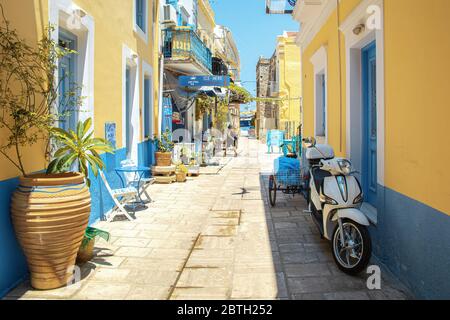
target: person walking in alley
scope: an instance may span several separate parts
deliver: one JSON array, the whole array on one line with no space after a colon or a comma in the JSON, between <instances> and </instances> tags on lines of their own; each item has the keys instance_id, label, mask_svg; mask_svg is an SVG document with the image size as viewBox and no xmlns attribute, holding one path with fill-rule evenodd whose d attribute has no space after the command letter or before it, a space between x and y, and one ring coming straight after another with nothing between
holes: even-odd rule
<instances>
[{"instance_id":1,"label":"person walking in alley","mask_svg":"<svg viewBox=\"0 0 450 320\"><path fill-rule=\"evenodd\" d=\"M226 130L225 136L226 146L224 154L225 158L227 156L227 152L228 148L232 147L236 158L238 156L237 152L238 140L238 136L234 129L230 124Z\"/></svg>"}]
</instances>

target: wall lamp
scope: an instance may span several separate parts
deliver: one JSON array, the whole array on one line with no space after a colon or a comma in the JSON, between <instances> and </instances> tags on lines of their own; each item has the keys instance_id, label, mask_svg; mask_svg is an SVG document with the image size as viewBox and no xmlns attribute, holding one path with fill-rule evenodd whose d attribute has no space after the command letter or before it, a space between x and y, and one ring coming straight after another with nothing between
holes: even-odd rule
<instances>
[{"instance_id":1,"label":"wall lamp","mask_svg":"<svg viewBox=\"0 0 450 320\"><path fill-rule=\"evenodd\" d=\"M73 14L81 18L82 18L86 16L86 12L83 10L78 8L78 9L73 10Z\"/></svg>"},{"instance_id":2,"label":"wall lamp","mask_svg":"<svg viewBox=\"0 0 450 320\"><path fill-rule=\"evenodd\" d=\"M358 35L362 33L365 29L365 25L363 24L358 24L358 25L354 27L353 32L356 35Z\"/></svg>"}]
</instances>

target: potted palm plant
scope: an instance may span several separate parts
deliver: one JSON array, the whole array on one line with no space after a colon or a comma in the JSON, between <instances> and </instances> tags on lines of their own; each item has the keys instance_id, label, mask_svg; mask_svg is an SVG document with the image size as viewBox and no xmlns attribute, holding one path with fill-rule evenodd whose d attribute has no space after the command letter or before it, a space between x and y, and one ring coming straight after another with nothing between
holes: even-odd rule
<instances>
[{"instance_id":1,"label":"potted palm plant","mask_svg":"<svg viewBox=\"0 0 450 320\"><path fill-rule=\"evenodd\" d=\"M92 118L78 123L76 131L68 131L58 128L53 128L50 132L56 141L58 148L45 173L27 175L20 178L20 184L12 199L11 211L13 224L19 241L24 251L30 271L32 286L37 289L51 289L64 286L72 276L72 270L88 223L91 210L91 196L89 191L90 181L88 175L88 165L95 176L105 166L100 156L99 152L113 152L112 148L105 140L92 137Z\"/></svg>"},{"instance_id":2,"label":"potted palm plant","mask_svg":"<svg viewBox=\"0 0 450 320\"><path fill-rule=\"evenodd\" d=\"M3 19L0 24L0 127L2 134L0 141L0 154L12 163L20 174L18 187L11 200L11 216L16 235L26 257L31 277L31 285L37 289L50 289L65 286L72 275L72 269L89 219L91 200L86 177L87 169L86 160L93 169L103 165L97 152L110 150L107 145L98 140L92 139L88 122L78 126L78 133L63 133L53 128L73 112L77 112L82 102L78 88L73 83L65 94L60 94L60 86L68 75L60 75L58 80L58 61L65 56L77 53L57 44L49 35L54 30L50 26L36 44L30 45L20 38L17 31L11 28L4 15L3 8L0 4L0 9ZM30 173L24 160L24 151L37 144L45 150L45 146L54 146L50 143L52 135L75 136L56 155L65 159L52 163L47 173ZM81 172L71 172L58 170L77 159ZM33 155L38 162L50 157L50 153L43 151L41 155Z\"/></svg>"},{"instance_id":3,"label":"potted palm plant","mask_svg":"<svg viewBox=\"0 0 450 320\"><path fill-rule=\"evenodd\" d=\"M155 154L156 162L156 166L171 166L172 164L172 152L174 148L174 144L171 139L171 134L169 130L166 130L165 132L161 134L161 138L155 135L154 141L156 142L156 148L157 150Z\"/></svg>"}]
</instances>

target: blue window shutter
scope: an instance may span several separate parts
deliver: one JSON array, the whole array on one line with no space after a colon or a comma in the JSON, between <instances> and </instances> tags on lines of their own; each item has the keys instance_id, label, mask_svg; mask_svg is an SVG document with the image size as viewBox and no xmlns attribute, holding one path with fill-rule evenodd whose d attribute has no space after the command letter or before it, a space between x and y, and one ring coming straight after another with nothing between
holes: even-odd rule
<instances>
[{"instance_id":1,"label":"blue window shutter","mask_svg":"<svg viewBox=\"0 0 450 320\"><path fill-rule=\"evenodd\" d=\"M131 71L129 67L127 67L126 70L126 94L125 99L126 97L125 123L126 141L125 145L126 147L127 153L130 152L131 148L131 133L130 135L131 122L131 78L130 80L131 75Z\"/></svg>"},{"instance_id":2,"label":"blue window shutter","mask_svg":"<svg viewBox=\"0 0 450 320\"><path fill-rule=\"evenodd\" d=\"M151 135L151 128L153 119L151 119L152 112L151 111L152 105L151 107L150 100L151 91L150 88L150 79L145 78L144 83L144 133L145 137L149 137L152 138Z\"/></svg>"},{"instance_id":3,"label":"blue window shutter","mask_svg":"<svg viewBox=\"0 0 450 320\"><path fill-rule=\"evenodd\" d=\"M136 23L139 27L141 30L145 32L146 23L145 18L145 11L146 9L145 0L135 0L136 2Z\"/></svg>"},{"instance_id":4,"label":"blue window shutter","mask_svg":"<svg viewBox=\"0 0 450 320\"><path fill-rule=\"evenodd\" d=\"M326 133L327 120L326 117L327 117L326 112L326 90L325 75L322 75L322 115L323 113L322 126L323 134L325 137Z\"/></svg>"}]
</instances>

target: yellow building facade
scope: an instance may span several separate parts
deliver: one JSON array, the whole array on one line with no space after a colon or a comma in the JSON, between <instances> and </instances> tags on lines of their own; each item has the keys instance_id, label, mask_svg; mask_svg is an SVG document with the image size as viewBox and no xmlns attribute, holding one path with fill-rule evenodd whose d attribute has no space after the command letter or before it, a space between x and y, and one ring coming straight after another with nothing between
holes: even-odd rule
<instances>
[{"instance_id":1,"label":"yellow building facade","mask_svg":"<svg viewBox=\"0 0 450 320\"><path fill-rule=\"evenodd\" d=\"M0 0L6 17L10 24L29 45L36 44L50 24L54 29L50 37L58 43L69 43L77 53L70 56L71 75L75 83L80 86L83 103L76 115L77 121L93 117L95 137L107 138L106 131L111 142L115 144L116 152L112 155L102 155L107 166L105 173L112 187L117 189L121 185L114 170L123 160L130 159L141 165L150 165L153 160L154 147L150 139L159 132L161 123L160 118L160 37L159 20L161 0L137 0L131 1L115 0L101 1L79 0L24 0L18 1ZM0 157L0 192L2 196L0 210L0 260L10 262L0 264L0 297L22 277L26 274L26 265L21 251L16 242L9 216L9 199L17 184L18 171L4 157ZM90 223L103 217L113 206L112 200L108 198L100 179L92 179L91 196L96 199L93 203ZM45 145L38 143L32 147L23 149L23 158L28 172L36 172L46 169Z\"/></svg>"},{"instance_id":2,"label":"yellow building facade","mask_svg":"<svg viewBox=\"0 0 450 320\"><path fill-rule=\"evenodd\" d=\"M301 59L300 50L295 41L297 34L296 32L286 32L282 35L277 37L277 44L273 60L274 68L270 85L273 93L271 96L282 100L278 103L279 111L279 128L286 132L287 137L291 137L298 134L298 128L301 123L301 99L302 93L301 78L298 76L301 72Z\"/></svg>"},{"instance_id":3,"label":"yellow building facade","mask_svg":"<svg viewBox=\"0 0 450 320\"><path fill-rule=\"evenodd\" d=\"M197 32L205 45L209 48L211 52L215 51L215 46L214 32L216 25L215 18L215 14L208 0L198 0L198 15Z\"/></svg>"},{"instance_id":4,"label":"yellow building facade","mask_svg":"<svg viewBox=\"0 0 450 320\"><path fill-rule=\"evenodd\" d=\"M450 112L448 105L450 40L448 40L450 4L448 0L345 0L341 1L323 0L314 5L298 0L293 17L301 23L301 30L297 38L302 54L303 108L303 136L314 136L320 141L331 145L338 156L348 157L360 174L366 203L362 207L372 222L373 250L378 262L396 275L418 298L450 298L450 286L447 280L450 261L450 188L447 182L450 178L450 172L439 163L450 156L450 136L446 130Z\"/></svg>"}]
</instances>

